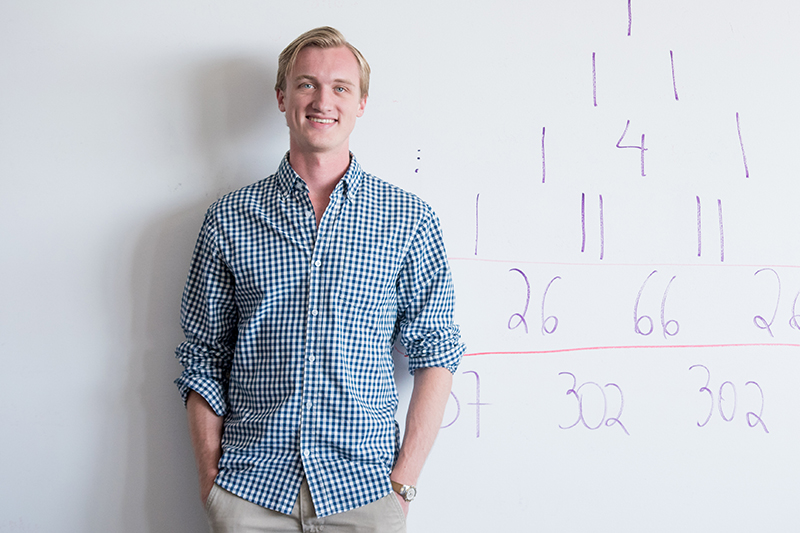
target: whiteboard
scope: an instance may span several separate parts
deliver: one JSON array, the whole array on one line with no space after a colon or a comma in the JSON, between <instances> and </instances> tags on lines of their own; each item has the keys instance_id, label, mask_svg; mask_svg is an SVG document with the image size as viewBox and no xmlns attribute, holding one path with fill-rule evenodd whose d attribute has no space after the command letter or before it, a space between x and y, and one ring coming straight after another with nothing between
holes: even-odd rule
<instances>
[{"instance_id":1,"label":"whiteboard","mask_svg":"<svg viewBox=\"0 0 800 533\"><path fill-rule=\"evenodd\" d=\"M373 69L369 101L350 145L365 169L426 199L441 218L457 292L457 316L468 351L457 373L440 435L424 470L409 519L409 531L789 531L799 528L794 506L800 496L798 352L800 345L800 248L795 245L800 71L797 32L800 8L793 2L501 1L476 5L450 1L386 3L350 0L121 2L10 0L0 3L0 266L0 327L3 482L0 486L0 531L205 532L184 412L172 381L180 370L171 353L182 338L178 320L180 295L202 215L216 197L273 173L288 144L288 132L272 95L278 52L298 34L323 23L336 26L366 55ZM408 401L411 386L400 345L396 357L401 403Z\"/></svg>"}]
</instances>

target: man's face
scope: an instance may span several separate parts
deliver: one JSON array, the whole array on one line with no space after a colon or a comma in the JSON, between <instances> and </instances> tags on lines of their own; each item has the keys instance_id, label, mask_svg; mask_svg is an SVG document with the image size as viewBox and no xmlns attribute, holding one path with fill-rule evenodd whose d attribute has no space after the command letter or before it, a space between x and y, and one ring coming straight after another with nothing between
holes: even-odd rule
<instances>
[{"instance_id":1,"label":"man's face","mask_svg":"<svg viewBox=\"0 0 800 533\"><path fill-rule=\"evenodd\" d=\"M329 154L349 151L349 136L355 126L356 118L363 115L367 97L360 94L360 83L358 62L352 52L345 47L323 49L315 46L308 46L301 50L287 78L285 91L277 90L278 107L285 114L290 133L290 152Z\"/></svg>"}]
</instances>

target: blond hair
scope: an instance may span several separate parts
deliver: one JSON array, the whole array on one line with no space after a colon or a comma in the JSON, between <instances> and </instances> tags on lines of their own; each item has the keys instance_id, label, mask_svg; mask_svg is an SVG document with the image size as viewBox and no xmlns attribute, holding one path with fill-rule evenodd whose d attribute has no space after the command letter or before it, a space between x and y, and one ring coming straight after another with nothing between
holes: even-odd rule
<instances>
[{"instance_id":1,"label":"blond hair","mask_svg":"<svg viewBox=\"0 0 800 533\"><path fill-rule=\"evenodd\" d=\"M294 65L298 55L302 49L308 46L314 46L325 49L344 46L352 52L358 62L361 96L367 96L369 87L370 67L363 55L352 45L348 42L340 32L332 27L324 26L305 32L289 44L279 55L277 77L275 90L286 91L286 79Z\"/></svg>"}]
</instances>

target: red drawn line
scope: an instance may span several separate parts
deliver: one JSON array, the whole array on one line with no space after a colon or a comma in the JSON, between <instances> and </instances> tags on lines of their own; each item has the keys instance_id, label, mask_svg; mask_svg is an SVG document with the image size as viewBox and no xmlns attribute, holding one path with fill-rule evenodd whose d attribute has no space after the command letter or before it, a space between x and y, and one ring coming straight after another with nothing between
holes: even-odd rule
<instances>
[{"instance_id":1,"label":"red drawn line","mask_svg":"<svg viewBox=\"0 0 800 533\"><path fill-rule=\"evenodd\" d=\"M787 347L800 348L800 344L786 343L735 343L731 344L709 344L687 345L654 345L600 346L580 347L545 350L519 351L498 351L467 353L463 356L504 355L532 355L587 351L614 350L639 349L674 349L697 348L719 348L742 347Z\"/></svg>"}]
</instances>

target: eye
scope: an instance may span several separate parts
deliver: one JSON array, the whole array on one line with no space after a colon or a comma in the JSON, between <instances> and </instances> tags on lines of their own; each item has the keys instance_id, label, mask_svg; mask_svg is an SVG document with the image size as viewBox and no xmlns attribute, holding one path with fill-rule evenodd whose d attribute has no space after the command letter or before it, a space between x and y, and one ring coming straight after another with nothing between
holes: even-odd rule
<instances>
[{"instance_id":1,"label":"eye","mask_svg":"<svg viewBox=\"0 0 800 533\"><path fill-rule=\"evenodd\" d=\"M308 83L304 83L299 86L303 89L310 89L314 88L314 85L311 83L306 82Z\"/></svg>"},{"instance_id":2,"label":"eye","mask_svg":"<svg viewBox=\"0 0 800 533\"><path fill-rule=\"evenodd\" d=\"M344 87L339 86L334 89L337 93L343 93L347 91L348 90Z\"/></svg>"}]
</instances>

